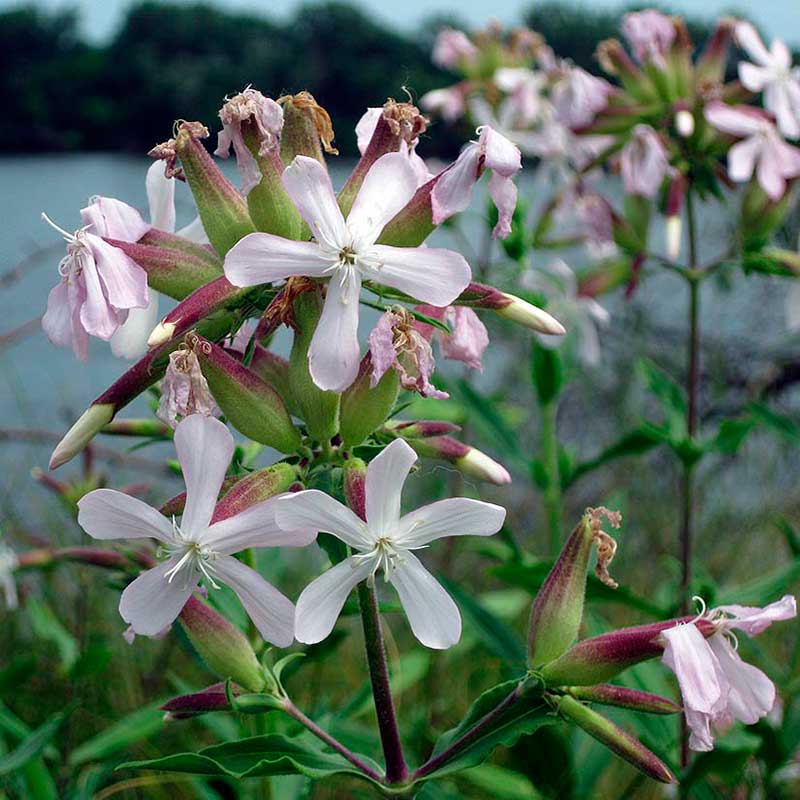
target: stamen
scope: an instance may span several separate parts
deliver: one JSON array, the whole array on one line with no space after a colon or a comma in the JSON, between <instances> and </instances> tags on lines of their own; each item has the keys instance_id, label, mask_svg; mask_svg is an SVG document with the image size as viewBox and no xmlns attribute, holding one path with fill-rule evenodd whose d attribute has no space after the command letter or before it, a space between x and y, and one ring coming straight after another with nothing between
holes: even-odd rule
<instances>
[{"instance_id":1,"label":"stamen","mask_svg":"<svg viewBox=\"0 0 800 800\"><path fill-rule=\"evenodd\" d=\"M54 229L62 235L67 241L72 242L76 240L76 236L73 234L68 232L64 229L52 221L46 213L42 211L41 218Z\"/></svg>"},{"instance_id":2,"label":"stamen","mask_svg":"<svg viewBox=\"0 0 800 800\"><path fill-rule=\"evenodd\" d=\"M700 608L700 610L696 617L690 622L695 623L705 616L707 610L707 606L705 602L702 597L698 596L693 596L692 600L696 602Z\"/></svg>"}]
</instances>

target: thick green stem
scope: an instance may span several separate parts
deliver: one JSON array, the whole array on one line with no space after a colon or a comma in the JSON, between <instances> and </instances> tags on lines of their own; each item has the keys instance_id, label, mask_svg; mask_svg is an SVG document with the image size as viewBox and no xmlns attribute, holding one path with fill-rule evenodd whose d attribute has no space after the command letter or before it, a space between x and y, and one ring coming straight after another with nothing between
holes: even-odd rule
<instances>
[{"instance_id":1,"label":"thick green stem","mask_svg":"<svg viewBox=\"0 0 800 800\"><path fill-rule=\"evenodd\" d=\"M542 423L541 432L541 453L547 481L543 499L546 513L549 536L549 552L552 557L556 557L560 551L562 544L561 522L562 506L561 480L559 466L557 428L558 396L540 406Z\"/></svg>"}]
</instances>

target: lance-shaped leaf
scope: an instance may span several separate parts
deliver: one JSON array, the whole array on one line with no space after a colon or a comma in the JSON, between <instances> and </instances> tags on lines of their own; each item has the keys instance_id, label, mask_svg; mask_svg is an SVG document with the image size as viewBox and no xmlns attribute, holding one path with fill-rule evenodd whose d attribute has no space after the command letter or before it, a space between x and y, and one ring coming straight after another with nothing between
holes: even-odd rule
<instances>
[{"instance_id":1,"label":"lance-shaped leaf","mask_svg":"<svg viewBox=\"0 0 800 800\"><path fill-rule=\"evenodd\" d=\"M227 419L243 434L256 441L274 448L280 452L288 453L296 451L300 444L300 436L292 422L285 405L277 392L220 347L198 336L194 347L204 376L217 403Z\"/></svg>"}]
</instances>

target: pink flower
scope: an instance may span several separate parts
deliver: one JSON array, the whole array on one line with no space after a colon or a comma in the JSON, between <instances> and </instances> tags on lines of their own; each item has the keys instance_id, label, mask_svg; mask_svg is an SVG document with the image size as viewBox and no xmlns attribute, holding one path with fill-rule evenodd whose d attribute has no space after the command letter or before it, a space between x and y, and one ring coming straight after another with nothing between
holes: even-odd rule
<instances>
[{"instance_id":1,"label":"pink flower","mask_svg":"<svg viewBox=\"0 0 800 800\"><path fill-rule=\"evenodd\" d=\"M311 158L298 156L282 175L283 184L314 236L314 241L291 241L268 233L253 233L243 238L227 254L224 266L226 276L235 286L250 286L297 276L329 279L323 311L309 348L309 368L313 381L323 390L342 391L352 383L358 373L360 350L357 336L360 289L364 278L394 288L420 301L440 305L448 305L467 287L471 276L469 266L460 254L446 249L397 247L375 244L385 226L410 200L417 190L417 177L407 157L400 153L389 153L378 159L367 173L346 221L339 209L328 172L323 165Z\"/></svg>"},{"instance_id":2,"label":"pink flower","mask_svg":"<svg viewBox=\"0 0 800 800\"><path fill-rule=\"evenodd\" d=\"M461 361L474 369L483 370L481 358L489 342L488 333L485 327L473 310L463 306L450 306L443 308L423 305L416 308L420 313L447 323L451 331L450 335L430 326L424 325L428 336L434 336L438 339L442 355L446 358Z\"/></svg>"},{"instance_id":3,"label":"pink flower","mask_svg":"<svg viewBox=\"0 0 800 800\"><path fill-rule=\"evenodd\" d=\"M253 505L240 513L217 522L211 522L218 495L234 450L233 438L223 423L209 417L192 415L179 424L175 432L174 441L187 489L186 505L180 523L168 519L140 500L112 489L98 489L87 494L78 503L78 522L87 533L97 539L155 539L161 544L164 560L157 566L142 573L123 591L119 606L120 614L137 635L154 636L174 622L202 579L213 588L219 588L218 582L227 584L237 595L262 636L277 646L287 647L294 639L293 604L257 573L232 555L250 547L305 546L314 540L316 533L305 526L300 529L276 526L275 517L277 497Z\"/></svg>"},{"instance_id":4,"label":"pink flower","mask_svg":"<svg viewBox=\"0 0 800 800\"><path fill-rule=\"evenodd\" d=\"M800 68L792 68L791 52L783 41L774 39L768 51L753 25L747 22L737 22L735 29L735 39L739 46L748 54L755 64L741 61L738 67L740 80L747 89L753 92L764 92L764 106L774 114L780 131L787 137L794 139L800 137Z\"/></svg>"},{"instance_id":5,"label":"pink flower","mask_svg":"<svg viewBox=\"0 0 800 800\"><path fill-rule=\"evenodd\" d=\"M436 38L433 50L432 57L434 64L445 69L449 69L467 64L475 60L478 50L465 33L459 30L448 28L440 30Z\"/></svg>"},{"instance_id":6,"label":"pink flower","mask_svg":"<svg viewBox=\"0 0 800 800\"><path fill-rule=\"evenodd\" d=\"M716 631L706 640L694 622L679 624L662 632L665 643L663 661L676 675L681 691L687 722L691 730L690 747L695 750L706 751L713 749L715 730L726 729L735 719L747 724L753 724L769 713L775 703L775 686L761 670L744 662L729 641L731 628L737 628L753 636L761 632L773 622L796 617L796 600L788 595L762 609L737 606L723 606L700 615L699 619L708 620L716 626Z\"/></svg>"},{"instance_id":7,"label":"pink flower","mask_svg":"<svg viewBox=\"0 0 800 800\"><path fill-rule=\"evenodd\" d=\"M592 75L581 68L567 65L551 90L551 98L559 119L562 123L571 128L576 128L590 124L598 113L606 107L612 88L608 82Z\"/></svg>"},{"instance_id":8,"label":"pink flower","mask_svg":"<svg viewBox=\"0 0 800 800\"><path fill-rule=\"evenodd\" d=\"M705 107L705 119L717 129L744 139L731 147L728 153L728 172L732 180L739 182L748 182L755 172L758 182L766 194L773 200L781 199L786 190L786 181L800 175L800 150L784 142L775 126L757 109L746 106L731 106L716 100Z\"/></svg>"},{"instance_id":9,"label":"pink flower","mask_svg":"<svg viewBox=\"0 0 800 800\"><path fill-rule=\"evenodd\" d=\"M161 397L156 416L172 428L176 428L180 420L195 414L206 416L220 416L221 412L212 396L206 379L202 373L198 359L192 348L180 348L169 355L169 362L161 386Z\"/></svg>"},{"instance_id":10,"label":"pink flower","mask_svg":"<svg viewBox=\"0 0 800 800\"><path fill-rule=\"evenodd\" d=\"M401 516L401 489L418 456L407 443L397 438L368 465L366 476L366 521L328 495L314 489L285 496L277 502L276 519L279 525L288 528L307 528L329 532L357 551L330 569L306 587L298 598L295 623L297 640L307 643L317 643L329 635L351 590L362 580L373 581L378 570L382 569L386 581L395 587L414 634L424 646L444 650L459 641L462 622L457 606L434 577L428 572L413 551L425 548L435 540L452 535L490 536L502 527L506 512L502 507L466 498L452 498L430 504Z\"/></svg>"},{"instance_id":11,"label":"pink flower","mask_svg":"<svg viewBox=\"0 0 800 800\"><path fill-rule=\"evenodd\" d=\"M620 160L622 177L626 193L652 198L658 191L667 173L668 163L667 152L660 138L654 129L648 125L640 124L633 129L631 137L621 152Z\"/></svg>"},{"instance_id":12,"label":"pink flower","mask_svg":"<svg viewBox=\"0 0 800 800\"><path fill-rule=\"evenodd\" d=\"M375 387L388 369L393 368L399 373L401 385L405 389L418 392L422 396L437 399L446 399L450 395L436 389L429 381L434 369L434 359L430 343L420 331L415 327L414 318L406 309L398 307L383 314L369 336L369 347L372 366L371 386Z\"/></svg>"},{"instance_id":13,"label":"pink flower","mask_svg":"<svg viewBox=\"0 0 800 800\"><path fill-rule=\"evenodd\" d=\"M261 170L245 141L242 126L246 123L250 126L259 146L259 156L276 150L279 144L284 121L283 110L278 103L254 89L247 87L244 91L226 101L219 113L223 127L218 136L218 146L214 154L225 159L229 156L230 148L233 147L242 181L241 190L245 195L262 180Z\"/></svg>"},{"instance_id":14,"label":"pink flower","mask_svg":"<svg viewBox=\"0 0 800 800\"><path fill-rule=\"evenodd\" d=\"M511 232L511 222L517 199L517 190L511 178L521 169L521 157L519 149L508 139L485 124L476 130L479 136L478 142L472 142L463 149L456 162L441 174L434 187L431 198L434 224L439 224L454 214L465 210L469 205L473 186L486 168L492 173L488 189L498 211L499 218L493 232L494 237L504 238Z\"/></svg>"},{"instance_id":15,"label":"pink flower","mask_svg":"<svg viewBox=\"0 0 800 800\"><path fill-rule=\"evenodd\" d=\"M42 319L42 326L50 341L57 346L72 346L75 356L84 361L88 359L88 336L92 335L108 341L125 321L131 308L147 308L149 297L146 272L124 253L85 228L70 234L52 223L43 213L43 218L62 234L67 243L67 254L59 264L60 281L51 291L48 297L47 310Z\"/></svg>"},{"instance_id":16,"label":"pink flower","mask_svg":"<svg viewBox=\"0 0 800 800\"><path fill-rule=\"evenodd\" d=\"M450 122L460 118L465 113L465 88L463 84L457 84L452 87L434 90L428 92L420 98L420 106L427 111L440 114L443 119Z\"/></svg>"},{"instance_id":17,"label":"pink flower","mask_svg":"<svg viewBox=\"0 0 800 800\"><path fill-rule=\"evenodd\" d=\"M665 62L664 57L669 50L676 36L675 28L669 17L658 11L650 9L640 12L629 13L624 16L622 24L622 31L639 62L643 64L651 60L656 66L663 67Z\"/></svg>"},{"instance_id":18,"label":"pink flower","mask_svg":"<svg viewBox=\"0 0 800 800\"><path fill-rule=\"evenodd\" d=\"M538 121L542 113L544 101L542 95L547 83L547 78L545 74L524 68L500 68L495 72L493 80L499 89L509 95L508 100L514 112L514 122L516 127L527 127Z\"/></svg>"}]
</instances>

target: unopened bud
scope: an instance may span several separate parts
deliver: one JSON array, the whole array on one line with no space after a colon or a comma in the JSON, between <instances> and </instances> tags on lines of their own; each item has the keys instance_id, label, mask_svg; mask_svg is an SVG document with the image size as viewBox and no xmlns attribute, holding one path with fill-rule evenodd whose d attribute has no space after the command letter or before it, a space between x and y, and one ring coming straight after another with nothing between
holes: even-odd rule
<instances>
[{"instance_id":1,"label":"unopened bud","mask_svg":"<svg viewBox=\"0 0 800 800\"><path fill-rule=\"evenodd\" d=\"M220 677L234 681L246 689L257 692L263 688L265 680L254 651L247 638L241 631L211 607L192 595L181 612L179 618L181 624L193 645L210 669Z\"/></svg>"},{"instance_id":2,"label":"unopened bud","mask_svg":"<svg viewBox=\"0 0 800 800\"><path fill-rule=\"evenodd\" d=\"M366 464L361 458L351 458L344 464L344 492L347 503L354 513L362 519L366 521Z\"/></svg>"},{"instance_id":3,"label":"unopened bud","mask_svg":"<svg viewBox=\"0 0 800 800\"><path fill-rule=\"evenodd\" d=\"M159 708L165 712L165 719L170 720L187 719L205 713L217 711L228 711L232 709L229 700L229 693L226 689L225 683L217 683L197 692L171 698ZM242 688L232 683L229 687L230 694L235 697L242 692Z\"/></svg>"},{"instance_id":4,"label":"unopened bud","mask_svg":"<svg viewBox=\"0 0 800 800\"><path fill-rule=\"evenodd\" d=\"M536 666L549 663L561 656L577 639L583 615L588 563L592 545L597 543L598 553L598 565L603 575L607 577L607 566L613 556L614 547L608 545L609 536L602 531L601 526L604 516L615 529L620 526L620 515L602 507L588 510L567 540L559 556L537 595L530 617L528 643L530 665Z\"/></svg>"},{"instance_id":5,"label":"unopened bud","mask_svg":"<svg viewBox=\"0 0 800 800\"><path fill-rule=\"evenodd\" d=\"M295 452L300 445L299 433L292 423L285 405L277 392L220 347L194 334L190 334L190 341L215 400L230 423L245 436L284 453Z\"/></svg>"},{"instance_id":6,"label":"unopened bud","mask_svg":"<svg viewBox=\"0 0 800 800\"><path fill-rule=\"evenodd\" d=\"M738 21L730 17L724 17L719 20L715 29L708 38L704 49L695 64L696 81L699 86L719 84L724 80L728 53L728 47Z\"/></svg>"},{"instance_id":7,"label":"unopened bud","mask_svg":"<svg viewBox=\"0 0 800 800\"><path fill-rule=\"evenodd\" d=\"M394 432L406 439L415 438L421 438L439 436L457 432L461 430L460 426L449 422L437 420L417 420L413 421L393 420L386 423L384 427L387 431Z\"/></svg>"},{"instance_id":8,"label":"unopened bud","mask_svg":"<svg viewBox=\"0 0 800 800\"><path fill-rule=\"evenodd\" d=\"M594 686L585 686L567 687L566 691L578 700L628 709L639 712L665 715L678 713L682 710L681 706L666 698L653 694L625 687L608 684L599 684Z\"/></svg>"},{"instance_id":9,"label":"unopened bud","mask_svg":"<svg viewBox=\"0 0 800 800\"><path fill-rule=\"evenodd\" d=\"M91 405L72 426L53 451L49 463L49 469L55 469L68 461L84 449L96 434L113 419L115 408L113 404L101 403Z\"/></svg>"},{"instance_id":10,"label":"unopened bud","mask_svg":"<svg viewBox=\"0 0 800 800\"><path fill-rule=\"evenodd\" d=\"M344 444L349 447L357 446L385 422L392 410L397 399L400 383L398 373L395 369L388 369L373 388L371 384L373 368L371 356L368 352L362 359L357 377L351 386L341 396L340 431Z\"/></svg>"},{"instance_id":11,"label":"unopened bud","mask_svg":"<svg viewBox=\"0 0 800 800\"><path fill-rule=\"evenodd\" d=\"M253 472L233 484L225 493L222 499L217 503L211 520L212 524L236 515L256 504L287 491L292 484L298 480L299 476L297 466L282 462Z\"/></svg>"},{"instance_id":12,"label":"unopened bud","mask_svg":"<svg viewBox=\"0 0 800 800\"><path fill-rule=\"evenodd\" d=\"M177 327L175 323L162 320L153 329L148 336L147 345L151 348L158 347L174 339Z\"/></svg>"},{"instance_id":13,"label":"unopened bud","mask_svg":"<svg viewBox=\"0 0 800 800\"><path fill-rule=\"evenodd\" d=\"M675 783L675 778L665 764L654 754L632 736L587 706L570 696L562 696L558 702L558 711L566 719L573 722L619 756L650 777L664 783Z\"/></svg>"},{"instance_id":14,"label":"unopened bud","mask_svg":"<svg viewBox=\"0 0 800 800\"><path fill-rule=\"evenodd\" d=\"M675 215L666 218L665 227L665 246L667 258L672 261L677 260L681 252L682 236L682 221L680 216Z\"/></svg>"},{"instance_id":15,"label":"unopened bud","mask_svg":"<svg viewBox=\"0 0 800 800\"><path fill-rule=\"evenodd\" d=\"M451 463L464 474L496 485L504 485L512 482L511 476L503 466L478 449L466 445L448 436L436 436L427 438L407 438L409 445L422 457L442 459ZM398 431L399 435L403 435L403 431Z\"/></svg>"},{"instance_id":16,"label":"unopened bud","mask_svg":"<svg viewBox=\"0 0 800 800\"><path fill-rule=\"evenodd\" d=\"M508 305L496 309L498 315L538 332L551 335L562 335L566 333L564 326L551 315L542 309L518 297L507 293L503 293Z\"/></svg>"},{"instance_id":17,"label":"unopened bud","mask_svg":"<svg viewBox=\"0 0 800 800\"><path fill-rule=\"evenodd\" d=\"M687 109L680 109L675 116L675 127L680 136L684 138L688 138L691 137L695 129L695 121L693 113Z\"/></svg>"}]
</instances>

